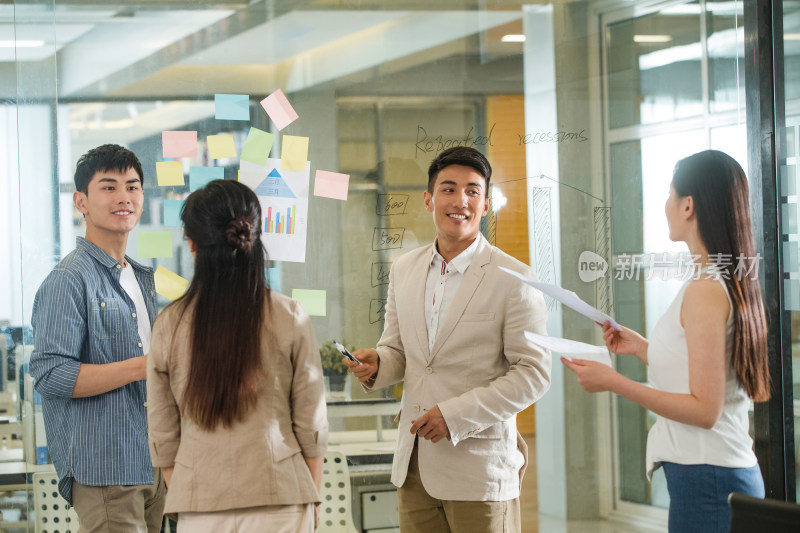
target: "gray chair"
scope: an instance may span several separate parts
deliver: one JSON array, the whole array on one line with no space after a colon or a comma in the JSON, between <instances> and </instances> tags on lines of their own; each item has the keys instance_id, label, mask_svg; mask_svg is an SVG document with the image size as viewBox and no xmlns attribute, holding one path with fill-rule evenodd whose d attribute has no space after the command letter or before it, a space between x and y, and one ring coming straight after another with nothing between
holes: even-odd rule
<instances>
[{"instance_id":1,"label":"gray chair","mask_svg":"<svg viewBox=\"0 0 800 533\"><path fill-rule=\"evenodd\" d=\"M728 500L731 511L730 533L751 533L761 531L772 533L795 533L800 532L800 505L782 501L756 498L740 493L730 493Z\"/></svg>"}]
</instances>

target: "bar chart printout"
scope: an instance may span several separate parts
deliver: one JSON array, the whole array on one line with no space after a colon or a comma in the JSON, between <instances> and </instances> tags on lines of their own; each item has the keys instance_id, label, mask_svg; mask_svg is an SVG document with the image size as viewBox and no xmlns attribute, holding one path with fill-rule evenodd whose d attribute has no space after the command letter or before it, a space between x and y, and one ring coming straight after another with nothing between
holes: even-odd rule
<instances>
[{"instance_id":1,"label":"bar chart printout","mask_svg":"<svg viewBox=\"0 0 800 533\"><path fill-rule=\"evenodd\" d=\"M262 240L271 260L279 261L304 262L307 234L308 201L310 185L310 163L306 162L306 171L280 170L280 159L269 158L266 166L246 165L242 163L240 180L254 190L261 204L262 218Z\"/></svg>"},{"instance_id":2,"label":"bar chart printout","mask_svg":"<svg viewBox=\"0 0 800 533\"><path fill-rule=\"evenodd\" d=\"M273 207L268 206L264 226L264 233L270 233L291 235L295 235L296 225L296 216L297 210L296 205L287 208L283 215L276 210L273 213Z\"/></svg>"}]
</instances>

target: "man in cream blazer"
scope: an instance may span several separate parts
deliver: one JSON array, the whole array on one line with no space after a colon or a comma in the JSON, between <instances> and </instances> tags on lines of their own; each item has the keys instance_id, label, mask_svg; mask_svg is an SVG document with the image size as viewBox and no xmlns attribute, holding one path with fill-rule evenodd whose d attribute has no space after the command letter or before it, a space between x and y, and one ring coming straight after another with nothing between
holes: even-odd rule
<instances>
[{"instance_id":1,"label":"man in cream blazer","mask_svg":"<svg viewBox=\"0 0 800 533\"><path fill-rule=\"evenodd\" d=\"M364 364L346 363L368 391L404 381L404 392L391 480L398 488L400 526L402 533L520 531L519 500L521 478L527 464L527 449L516 428L516 414L540 398L550 385L551 358L545 350L525 339L524 330L545 334L547 313L542 294L498 269L502 265L534 279L535 275L528 267L488 243L480 233L480 220L489 210L488 187L492 169L484 156L472 148L456 147L442 152L430 165L428 190L424 194L426 209L432 213L437 232L436 242L403 255L391 267L384 331L376 349L360 349L354 354Z\"/></svg>"}]
</instances>

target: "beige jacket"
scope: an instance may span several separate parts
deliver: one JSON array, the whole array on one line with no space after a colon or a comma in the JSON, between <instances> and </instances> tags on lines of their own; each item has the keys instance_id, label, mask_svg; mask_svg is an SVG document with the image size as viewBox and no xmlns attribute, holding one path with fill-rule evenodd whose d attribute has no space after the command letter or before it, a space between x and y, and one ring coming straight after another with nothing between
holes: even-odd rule
<instances>
[{"instance_id":1,"label":"beige jacket","mask_svg":"<svg viewBox=\"0 0 800 533\"><path fill-rule=\"evenodd\" d=\"M273 291L262 335L264 368L268 379L256 406L245 420L228 429L220 428L211 432L201 429L182 412L182 400L189 368L189 310L180 322L175 308L167 308L155 322L148 362L147 381L149 440L153 465L159 467L175 466L166 501L166 512L206 512L258 506L294 504L321 501L303 457L323 456L327 447L328 427L320 355L308 315L299 303Z\"/></svg>"},{"instance_id":2,"label":"beige jacket","mask_svg":"<svg viewBox=\"0 0 800 533\"><path fill-rule=\"evenodd\" d=\"M497 267L502 266L536 279L528 267L489 244L481 235L478 248L440 327L433 349L429 351L424 304L425 286L432 253L432 244L400 256L392 265L386 306L384 331L377 347L380 358L379 370L371 390L404 381L404 393L391 481L399 488L404 483L415 438L410 432L411 422L424 411L438 405L448 426L452 440L431 441L419 439L419 466L423 484L428 493L437 499L471 501L505 501L519 496L521 477L527 464L527 448L516 429L516 414L541 397L549 387L552 361L547 351L527 340L524 330L546 334L547 311L542 293L504 273Z\"/></svg>"}]
</instances>

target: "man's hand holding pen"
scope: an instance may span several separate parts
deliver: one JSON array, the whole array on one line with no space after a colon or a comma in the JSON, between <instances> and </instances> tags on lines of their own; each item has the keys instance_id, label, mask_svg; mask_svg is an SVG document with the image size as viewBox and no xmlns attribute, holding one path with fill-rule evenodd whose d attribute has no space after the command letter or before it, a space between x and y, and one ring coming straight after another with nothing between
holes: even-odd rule
<instances>
[{"instance_id":1,"label":"man's hand holding pen","mask_svg":"<svg viewBox=\"0 0 800 533\"><path fill-rule=\"evenodd\" d=\"M379 365L379 357L377 351L373 349L361 349L355 351L353 354L362 364L354 362L343 356L342 363L347 366L356 378L363 383L370 381L378 371Z\"/></svg>"}]
</instances>

